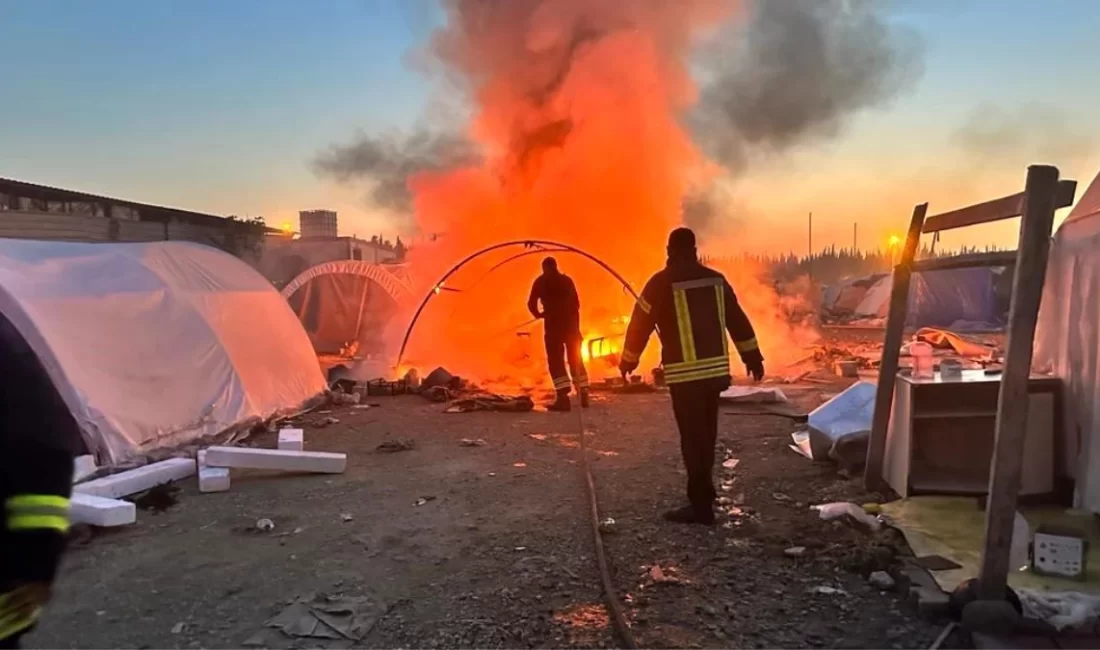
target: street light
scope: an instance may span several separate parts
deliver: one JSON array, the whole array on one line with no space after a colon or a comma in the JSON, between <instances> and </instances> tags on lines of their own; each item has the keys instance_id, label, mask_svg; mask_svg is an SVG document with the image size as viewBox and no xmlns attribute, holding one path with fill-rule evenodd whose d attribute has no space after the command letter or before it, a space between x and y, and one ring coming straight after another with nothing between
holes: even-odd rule
<instances>
[{"instance_id":1,"label":"street light","mask_svg":"<svg viewBox=\"0 0 1100 650\"><path fill-rule=\"evenodd\" d=\"M896 262L896 253L897 249L901 242L901 240L899 236L895 234L890 236L888 240L888 248L890 252L891 260L891 266L894 266Z\"/></svg>"}]
</instances>

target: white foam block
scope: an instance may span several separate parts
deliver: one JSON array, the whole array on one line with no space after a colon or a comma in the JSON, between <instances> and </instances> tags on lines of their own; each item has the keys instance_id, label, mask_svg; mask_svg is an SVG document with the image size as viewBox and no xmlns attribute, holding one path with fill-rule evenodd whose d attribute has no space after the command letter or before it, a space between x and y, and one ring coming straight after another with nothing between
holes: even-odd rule
<instances>
[{"instance_id":1,"label":"white foam block","mask_svg":"<svg viewBox=\"0 0 1100 650\"><path fill-rule=\"evenodd\" d=\"M278 440L278 449L283 450L304 451L304 431L301 429L283 429L279 431Z\"/></svg>"},{"instance_id":2,"label":"white foam block","mask_svg":"<svg viewBox=\"0 0 1100 650\"><path fill-rule=\"evenodd\" d=\"M135 504L125 501L107 498L81 493L74 493L71 498L69 515L71 523L81 523L104 527L120 526L134 523L136 519L136 511Z\"/></svg>"},{"instance_id":3,"label":"white foam block","mask_svg":"<svg viewBox=\"0 0 1100 650\"><path fill-rule=\"evenodd\" d=\"M76 485L73 489L76 492L113 499L137 493L169 481L179 480L196 474L196 460L189 458L172 458L135 469L104 477Z\"/></svg>"},{"instance_id":4,"label":"white foam block","mask_svg":"<svg viewBox=\"0 0 1100 650\"><path fill-rule=\"evenodd\" d=\"M94 456L90 455L83 455L74 458L74 465L73 482L74 484L82 480L97 470Z\"/></svg>"},{"instance_id":5,"label":"white foam block","mask_svg":"<svg viewBox=\"0 0 1100 650\"><path fill-rule=\"evenodd\" d=\"M201 467L198 472L199 491L203 493L222 492L229 490L231 481L229 468L219 467Z\"/></svg>"},{"instance_id":6,"label":"white foam block","mask_svg":"<svg viewBox=\"0 0 1100 650\"><path fill-rule=\"evenodd\" d=\"M281 450L235 447L211 447L206 450L206 463L212 467L222 467L243 468L322 473L344 473L346 466L346 454L340 453Z\"/></svg>"}]
</instances>

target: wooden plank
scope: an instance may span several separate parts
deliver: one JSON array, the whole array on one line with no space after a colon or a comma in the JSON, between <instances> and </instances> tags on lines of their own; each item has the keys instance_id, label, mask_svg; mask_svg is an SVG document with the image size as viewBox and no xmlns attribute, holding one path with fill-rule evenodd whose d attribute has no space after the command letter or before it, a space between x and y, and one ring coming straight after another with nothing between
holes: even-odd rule
<instances>
[{"instance_id":1,"label":"wooden plank","mask_svg":"<svg viewBox=\"0 0 1100 650\"><path fill-rule=\"evenodd\" d=\"M923 228L924 233L936 232L1016 217L1021 215L1025 208L1025 192L1016 194L928 217ZM1064 180L1057 184L1055 196L1054 209L1059 209L1072 205L1076 188L1076 181Z\"/></svg>"},{"instance_id":2,"label":"wooden plank","mask_svg":"<svg viewBox=\"0 0 1100 650\"><path fill-rule=\"evenodd\" d=\"M883 466L887 433L895 383L899 364L900 350L907 314L907 304L912 271L912 264L917 250L928 204L915 205L901 258L893 272L893 280L879 377L876 390L875 405L865 467L864 483L867 490L877 490L883 482Z\"/></svg>"},{"instance_id":3,"label":"wooden plank","mask_svg":"<svg viewBox=\"0 0 1100 650\"><path fill-rule=\"evenodd\" d=\"M1017 251L1000 251L923 259L913 262L913 272L924 272L941 270L966 268L1007 266L1015 263L1017 256Z\"/></svg>"},{"instance_id":4,"label":"wooden plank","mask_svg":"<svg viewBox=\"0 0 1100 650\"><path fill-rule=\"evenodd\" d=\"M989 498L986 514L985 540L979 577L979 598L992 600L1004 599L1009 569L1010 548L1021 478L1029 406L1028 387L1034 336L1045 275L1055 208L1059 171L1052 166L1030 166L1026 184L1027 206L1021 224L1010 311L1004 369L999 392L993 457L990 471Z\"/></svg>"}]
</instances>

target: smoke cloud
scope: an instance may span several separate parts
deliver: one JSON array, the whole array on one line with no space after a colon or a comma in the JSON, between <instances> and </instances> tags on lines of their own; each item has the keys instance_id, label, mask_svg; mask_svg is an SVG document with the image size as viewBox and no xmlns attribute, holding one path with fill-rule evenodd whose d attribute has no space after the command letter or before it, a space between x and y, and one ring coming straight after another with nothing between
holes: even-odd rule
<instances>
[{"instance_id":1,"label":"smoke cloud","mask_svg":"<svg viewBox=\"0 0 1100 650\"><path fill-rule=\"evenodd\" d=\"M711 45L700 64L708 80L702 90L700 103L689 119L696 138L711 157L735 173L744 167L754 153L780 153L806 143L838 135L853 116L863 110L882 105L914 82L922 72L921 45L912 33L890 23L885 13L889 5L873 0L757 0L750 21L722 39L731 45Z\"/></svg>"},{"instance_id":2,"label":"smoke cloud","mask_svg":"<svg viewBox=\"0 0 1100 650\"><path fill-rule=\"evenodd\" d=\"M989 105L978 107L954 133L955 143L969 159L970 164L993 165L1017 168L1036 163L1047 163L1067 167L1080 163L1094 151L1095 139L1082 134L1081 129L1075 129L1070 119L1060 110L1045 105L1032 104L1008 109Z\"/></svg>"},{"instance_id":3,"label":"smoke cloud","mask_svg":"<svg viewBox=\"0 0 1100 650\"><path fill-rule=\"evenodd\" d=\"M364 181L372 183L369 199L372 204L403 214L411 213L412 200L406 180L414 174L427 171L438 171L476 163L480 160L480 153L474 143L456 133L431 131L426 128L417 128L410 134L395 132L379 136L361 134L350 144L333 146L316 157L312 164L317 173L345 183Z\"/></svg>"}]
</instances>

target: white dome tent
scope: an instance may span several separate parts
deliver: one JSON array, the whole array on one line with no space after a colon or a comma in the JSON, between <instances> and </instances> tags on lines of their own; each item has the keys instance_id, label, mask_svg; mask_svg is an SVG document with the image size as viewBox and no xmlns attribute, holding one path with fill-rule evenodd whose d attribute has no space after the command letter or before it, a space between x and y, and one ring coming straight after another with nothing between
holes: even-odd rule
<instances>
[{"instance_id":1,"label":"white dome tent","mask_svg":"<svg viewBox=\"0 0 1100 650\"><path fill-rule=\"evenodd\" d=\"M1065 444L1064 467L1076 481L1076 507L1100 513L1100 175L1098 175L1074 207L1053 238L1043 291L1035 342L1033 367L1040 371L1050 370L1065 383L1064 420Z\"/></svg>"},{"instance_id":2,"label":"white dome tent","mask_svg":"<svg viewBox=\"0 0 1100 650\"><path fill-rule=\"evenodd\" d=\"M160 242L144 244L96 244L0 239L0 310L35 352L78 424L87 447L102 462L115 463L155 449L179 445L302 406L325 390L325 383L308 338L291 310L275 288L243 261L215 249L187 242Z\"/></svg>"}]
</instances>

